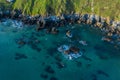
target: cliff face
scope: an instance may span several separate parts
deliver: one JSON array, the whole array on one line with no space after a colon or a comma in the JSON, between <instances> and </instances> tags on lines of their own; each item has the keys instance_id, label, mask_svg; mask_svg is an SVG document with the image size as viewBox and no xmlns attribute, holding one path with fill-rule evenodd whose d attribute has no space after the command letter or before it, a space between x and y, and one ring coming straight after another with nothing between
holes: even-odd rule
<instances>
[{"instance_id":1,"label":"cliff face","mask_svg":"<svg viewBox=\"0 0 120 80\"><path fill-rule=\"evenodd\" d=\"M69 13L74 12L79 13L83 12L81 13L93 13L97 14L101 16L107 17L114 18L118 20L120 20L120 9L119 4L120 6L120 0L15 0L15 1L12 5L13 9L22 9L23 13L33 15L40 14L44 15L48 13L55 15L60 15L62 13ZM2 2L5 2L5 0L0 0L0 4Z\"/></svg>"}]
</instances>

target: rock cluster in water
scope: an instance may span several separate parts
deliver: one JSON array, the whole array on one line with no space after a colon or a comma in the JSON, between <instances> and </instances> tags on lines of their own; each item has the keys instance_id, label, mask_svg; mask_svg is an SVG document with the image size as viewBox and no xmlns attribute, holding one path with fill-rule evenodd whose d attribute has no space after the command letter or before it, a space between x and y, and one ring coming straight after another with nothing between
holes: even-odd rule
<instances>
[{"instance_id":1,"label":"rock cluster in water","mask_svg":"<svg viewBox=\"0 0 120 80\"><path fill-rule=\"evenodd\" d=\"M37 24L36 30L38 31L45 28L47 29L46 32L49 33L57 34L59 31L58 32L57 27L62 26L69 24L78 23L84 23L88 24L93 25L96 27L101 29L105 34L105 36L101 39L104 41L117 44L119 45L120 43L120 23L119 21L109 20L103 17L98 16L94 14L73 14L75 13L71 14L63 14L60 16L56 16L48 15L44 16L38 15L37 16L23 15L21 10L11 10L13 11L9 10L3 11L1 9L0 14L0 20L1 22L3 18L7 18L19 20L23 22L25 24L34 25L32 24Z\"/></svg>"}]
</instances>

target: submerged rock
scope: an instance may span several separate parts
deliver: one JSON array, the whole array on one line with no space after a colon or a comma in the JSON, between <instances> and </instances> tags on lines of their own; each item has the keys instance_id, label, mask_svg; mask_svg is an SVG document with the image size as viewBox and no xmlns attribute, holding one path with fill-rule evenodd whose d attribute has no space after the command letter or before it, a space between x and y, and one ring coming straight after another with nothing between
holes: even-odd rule
<instances>
[{"instance_id":1,"label":"submerged rock","mask_svg":"<svg viewBox=\"0 0 120 80\"><path fill-rule=\"evenodd\" d=\"M55 72L53 69L49 64L48 66L46 66L45 70L47 73L54 74Z\"/></svg>"},{"instance_id":2,"label":"submerged rock","mask_svg":"<svg viewBox=\"0 0 120 80\"><path fill-rule=\"evenodd\" d=\"M63 61L62 60L60 56L61 55L57 55L56 57L55 55L55 60L59 62Z\"/></svg>"},{"instance_id":3,"label":"submerged rock","mask_svg":"<svg viewBox=\"0 0 120 80\"><path fill-rule=\"evenodd\" d=\"M53 56L51 57L55 56L56 50L56 48L51 48L47 49L47 51L48 55Z\"/></svg>"},{"instance_id":4,"label":"submerged rock","mask_svg":"<svg viewBox=\"0 0 120 80\"><path fill-rule=\"evenodd\" d=\"M101 75L103 75L107 77L109 77L109 75L105 72L101 70L98 70L97 73Z\"/></svg>"},{"instance_id":5,"label":"submerged rock","mask_svg":"<svg viewBox=\"0 0 120 80\"><path fill-rule=\"evenodd\" d=\"M50 80L59 80L55 77L51 77Z\"/></svg>"},{"instance_id":6,"label":"submerged rock","mask_svg":"<svg viewBox=\"0 0 120 80\"><path fill-rule=\"evenodd\" d=\"M84 55L83 56L82 58L88 61L92 61L92 59Z\"/></svg>"},{"instance_id":7,"label":"submerged rock","mask_svg":"<svg viewBox=\"0 0 120 80\"><path fill-rule=\"evenodd\" d=\"M66 67L64 63L62 62L56 62L57 65L59 69L61 69Z\"/></svg>"},{"instance_id":8,"label":"submerged rock","mask_svg":"<svg viewBox=\"0 0 120 80\"><path fill-rule=\"evenodd\" d=\"M41 47L40 49L36 44L31 44L31 47L32 49L38 51L36 52L40 52L41 51Z\"/></svg>"},{"instance_id":9,"label":"submerged rock","mask_svg":"<svg viewBox=\"0 0 120 80\"><path fill-rule=\"evenodd\" d=\"M41 74L40 77L44 79L48 79L48 75L46 74Z\"/></svg>"},{"instance_id":10,"label":"submerged rock","mask_svg":"<svg viewBox=\"0 0 120 80\"><path fill-rule=\"evenodd\" d=\"M93 80L98 80L97 75L93 74L91 75L92 79Z\"/></svg>"},{"instance_id":11,"label":"submerged rock","mask_svg":"<svg viewBox=\"0 0 120 80\"><path fill-rule=\"evenodd\" d=\"M25 59L29 58L24 54L20 53L15 53L15 60Z\"/></svg>"},{"instance_id":12,"label":"submerged rock","mask_svg":"<svg viewBox=\"0 0 120 80\"><path fill-rule=\"evenodd\" d=\"M77 68L78 66L79 68L82 67L82 62L78 61L76 61Z\"/></svg>"}]
</instances>

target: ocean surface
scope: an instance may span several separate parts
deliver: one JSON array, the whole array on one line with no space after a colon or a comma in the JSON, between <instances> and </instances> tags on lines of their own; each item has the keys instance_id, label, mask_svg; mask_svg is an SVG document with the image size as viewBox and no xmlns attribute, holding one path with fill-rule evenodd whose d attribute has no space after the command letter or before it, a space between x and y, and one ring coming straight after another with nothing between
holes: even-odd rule
<instances>
[{"instance_id":1,"label":"ocean surface","mask_svg":"<svg viewBox=\"0 0 120 80\"><path fill-rule=\"evenodd\" d=\"M22 27L18 27L14 24L12 20L6 20L5 22L1 22L0 25L0 80L120 80L120 47L117 47L113 44L108 43L101 40L103 34L100 30L89 25L83 24L78 24L68 25L61 27L57 28L59 29L59 33L57 34L48 34L45 29L38 32L35 29L36 25L31 26L29 25L25 25ZM83 54L82 56L76 59L70 60L67 59L59 52L57 50L58 47L65 44L68 45L73 45L79 47ZM73 38L69 38L65 36L66 29L67 30L71 30L73 35ZM84 46L79 43L80 39L86 41L88 45ZM24 42L19 42L22 41Z\"/></svg>"}]
</instances>

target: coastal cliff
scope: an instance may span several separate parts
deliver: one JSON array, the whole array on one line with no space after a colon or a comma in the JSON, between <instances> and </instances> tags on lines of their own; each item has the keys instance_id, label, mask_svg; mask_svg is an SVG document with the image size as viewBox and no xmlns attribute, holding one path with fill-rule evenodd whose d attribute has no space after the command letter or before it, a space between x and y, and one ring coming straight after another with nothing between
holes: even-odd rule
<instances>
[{"instance_id":1,"label":"coastal cliff","mask_svg":"<svg viewBox=\"0 0 120 80\"><path fill-rule=\"evenodd\" d=\"M67 14L75 12L76 13L80 13L84 14L85 13L90 13L88 14L92 13L96 14L100 16L106 17L111 19L120 20L120 10L119 3L120 5L120 0L15 0L14 2L10 3L6 2L6 0L0 0L0 3L6 7L7 5L7 8L17 9L21 9L24 14L37 15L37 14L46 15L46 14L59 15L63 13Z\"/></svg>"}]
</instances>

